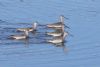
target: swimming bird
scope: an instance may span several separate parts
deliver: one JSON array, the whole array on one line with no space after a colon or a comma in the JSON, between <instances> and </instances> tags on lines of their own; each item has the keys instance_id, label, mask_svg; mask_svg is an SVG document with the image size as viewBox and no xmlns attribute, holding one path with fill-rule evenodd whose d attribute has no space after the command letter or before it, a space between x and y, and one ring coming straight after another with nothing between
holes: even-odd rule
<instances>
[{"instance_id":1,"label":"swimming bird","mask_svg":"<svg viewBox=\"0 0 100 67\"><path fill-rule=\"evenodd\" d=\"M51 24L47 24L48 29L49 28L54 28L52 27L57 28L62 28L60 27L64 26L64 16L62 14L60 17L60 21L56 23Z\"/></svg>"},{"instance_id":2,"label":"swimming bird","mask_svg":"<svg viewBox=\"0 0 100 67\"><path fill-rule=\"evenodd\" d=\"M12 35L11 34L10 39L14 39L18 40L22 39L26 39L30 36L28 36L29 31L25 30L27 31L24 31L24 34L20 35Z\"/></svg>"},{"instance_id":3,"label":"swimming bird","mask_svg":"<svg viewBox=\"0 0 100 67\"><path fill-rule=\"evenodd\" d=\"M51 40L47 40L47 42L55 44L62 43L63 43L65 38L67 34L68 33L65 33L61 36L55 37L55 38Z\"/></svg>"},{"instance_id":4,"label":"swimming bird","mask_svg":"<svg viewBox=\"0 0 100 67\"><path fill-rule=\"evenodd\" d=\"M35 31L36 31L37 25L36 21L34 24L33 22L33 26L30 28L17 28L17 31L26 31L26 30L30 32Z\"/></svg>"}]
</instances>

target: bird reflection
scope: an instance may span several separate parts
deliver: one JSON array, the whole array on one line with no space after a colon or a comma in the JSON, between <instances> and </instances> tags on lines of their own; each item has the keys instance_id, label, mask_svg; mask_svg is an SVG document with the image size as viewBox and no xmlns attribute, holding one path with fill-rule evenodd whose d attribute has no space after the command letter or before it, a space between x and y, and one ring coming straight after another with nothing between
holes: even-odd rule
<instances>
[{"instance_id":1,"label":"bird reflection","mask_svg":"<svg viewBox=\"0 0 100 67\"><path fill-rule=\"evenodd\" d=\"M24 39L23 41L25 45L25 47L29 47L29 39Z\"/></svg>"}]
</instances>

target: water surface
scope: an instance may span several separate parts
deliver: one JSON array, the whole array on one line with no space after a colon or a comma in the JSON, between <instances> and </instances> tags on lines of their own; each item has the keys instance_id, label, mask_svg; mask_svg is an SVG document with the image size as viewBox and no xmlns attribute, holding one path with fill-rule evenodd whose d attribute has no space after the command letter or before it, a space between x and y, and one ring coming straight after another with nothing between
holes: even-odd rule
<instances>
[{"instance_id":1,"label":"water surface","mask_svg":"<svg viewBox=\"0 0 100 67\"><path fill-rule=\"evenodd\" d=\"M99 7L100 1L98 0L45 0L47 1L41 0L0 0L0 67L44 67L88 67L98 67L100 66L99 61L100 63L100 37L99 39L100 31L100 21L99 19L100 15L100 11ZM45 24L52 23L58 21L58 19L61 14L70 19L65 19L65 24L69 26L71 28L65 30L68 31L72 34L73 34L73 37L69 36L64 40L68 41L64 44L66 46L58 47L52 44L44 43L44 39L38 38L36 39L35 37L41 36L40 37L45 38L46 37L42 37L43 34L34 34L30 33L30 39L28 40L12 40L6 39L10 36L8 35L17 34L21 34L15 31L15 29L21 27L30 27L33 22L37 21L41 24ZM38 31L43 33L48 30L46 29L44 29L40 27Z\"/></svg>"}]
</instances>

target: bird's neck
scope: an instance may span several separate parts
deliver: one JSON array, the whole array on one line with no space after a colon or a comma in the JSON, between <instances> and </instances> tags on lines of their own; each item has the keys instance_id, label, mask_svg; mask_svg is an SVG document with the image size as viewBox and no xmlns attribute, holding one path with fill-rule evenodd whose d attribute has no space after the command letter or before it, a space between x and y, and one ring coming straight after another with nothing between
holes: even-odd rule
<instances>
[{"instance_id":1,"label":"bird's neck","mask_svg":"<svg viewBox=\"0 0 100 67\"><path fill-rule=\"evenodd\" d=\"M36 29L37 25L35 22L33 25L33 29Z\"/></svg>"},{"instance_id":2,"label":"bird's neck","mask_svg":"<svg viewBox=\"0 0 100 67\"><path fill-rule=\"evenodd\" d=\"M25 31L25 35L28 36L29 32L28 34L28 31Z\"/></svg>"},{"instance_id":3,"label":"bird's neck","mask_svg":"<svg viewBox=\"0 0 100 67\"><path fill-rule=\"evenodd\" d=\"M60 16L60 23L61 21L63 25L64 23L64 17L62 16Z\"/></svg>"}]
</instances>

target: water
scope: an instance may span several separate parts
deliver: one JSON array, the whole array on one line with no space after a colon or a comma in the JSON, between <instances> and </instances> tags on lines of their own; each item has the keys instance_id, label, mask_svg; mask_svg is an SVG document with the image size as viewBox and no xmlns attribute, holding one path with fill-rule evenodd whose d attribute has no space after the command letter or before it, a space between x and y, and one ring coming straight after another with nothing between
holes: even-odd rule
<instances>
[{"instance_id":1,"label":"water","mask_svg":"<svg viewBox=\"0 0 100 67\"><path fill-rule=\"evenodd\" d=\"M99 18L100 16L100 11L99 7L100 1L98 0L45 0L47 1L39 0L0 0L0 67L62 67L98 67L100 66L99 61L100 63L100 40L99 36L100 34L100 22ZM73 37L69 36L66 39L67 43L66 41L65 46L60 47L54 46L56 45L45 43L41 43L45 40L43 39L35 39L33 34L30 33L30 37L31 36L29 40L12 40L6 39L10 36L8 35L17 34L21 34L17 32L16 33L15 29L21 27L30 27L33 22L37 21L41 24L45 24L52 23L58 21L58 19L59 15L63 15L68 18L70 18L66 20L65 18L65 24L69 26L71 28L67 30L73 35ZM40 28L39 31L44 33L46 30Z\"/></svg>"}]
</instances>

